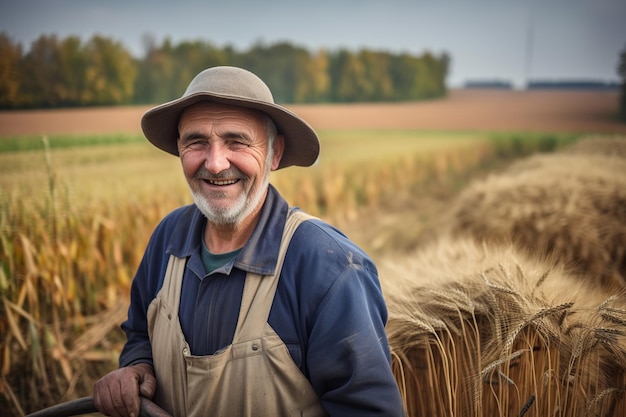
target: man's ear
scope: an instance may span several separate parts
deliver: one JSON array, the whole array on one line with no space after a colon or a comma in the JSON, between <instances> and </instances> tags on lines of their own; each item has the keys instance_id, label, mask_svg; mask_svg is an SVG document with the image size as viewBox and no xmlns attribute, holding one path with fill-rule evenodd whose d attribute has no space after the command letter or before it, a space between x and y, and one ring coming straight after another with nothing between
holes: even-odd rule
<instances>
[{"instance_id":1,"label":"man's ear","mask_svg":"<svg viewBox=\"0 0 626 417\"><path fill-rule=\"evenodd\" d=\"M273 143L274 152L271 169L273 171L277 169L281 161L285 146L285 140L283 135L277 135Z\"/></svg>"}]
</instances>

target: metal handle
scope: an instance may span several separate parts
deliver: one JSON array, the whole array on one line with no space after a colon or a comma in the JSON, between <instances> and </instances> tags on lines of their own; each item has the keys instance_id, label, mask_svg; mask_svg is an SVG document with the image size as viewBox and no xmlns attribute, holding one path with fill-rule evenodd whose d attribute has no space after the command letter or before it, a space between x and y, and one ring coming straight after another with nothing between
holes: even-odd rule
<instances>
[{"instance_id":1,"label":"metal handle","mask_svg":"<svg viewBox=\"0 0 626 417\"><path fill-rule=\"evenodd\" d=\"M93 397L89 396L69 401L52 406L27 415L26 417L64 417L77 416L92 413L97 413L98 411L95 407ZM149 399L141 397L140 414L141 417L173 417Z\"/></svg>"}]
</instances>

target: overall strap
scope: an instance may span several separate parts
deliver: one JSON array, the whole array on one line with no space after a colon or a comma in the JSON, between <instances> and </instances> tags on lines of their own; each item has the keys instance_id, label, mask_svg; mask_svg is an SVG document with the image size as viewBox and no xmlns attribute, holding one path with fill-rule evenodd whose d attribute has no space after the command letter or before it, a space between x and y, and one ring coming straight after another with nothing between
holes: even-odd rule
<instances>
[{"instance_id":1,"label":"overall strap","mask_svg":"<svg viewBox=\"0 0 626 417\"><path fill-rule=\"evenodd\" d=\"M316 218L298 210L290 210L283 232L276 267L273 275L263 276L249 272L246 277L239 316L236 330L234 336L233 343L241 341L249 340L260 337L267 322L282 268L286 252L294 232L303 221Z\"/></svg>"}]
</instances>

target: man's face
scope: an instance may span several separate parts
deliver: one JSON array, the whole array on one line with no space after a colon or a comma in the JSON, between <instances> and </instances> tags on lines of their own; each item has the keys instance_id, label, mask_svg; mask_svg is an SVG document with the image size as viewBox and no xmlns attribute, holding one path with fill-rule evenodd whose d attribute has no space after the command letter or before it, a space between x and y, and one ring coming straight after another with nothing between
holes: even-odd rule
<instances>
[{"instance_id":1,"label":"man's face","mask_svg":"<svg viewBox=\"0 0 626 417\"><path fill-rule=\"evenodd\" d=\"M283 143L282 135L276 138L273 150L269 150L265 118L258 111L232 106L203 102L188 107L183 113L179 121L178 149L184 173L196 204L212 223L222 225L238 225L261 206L266 195L270 172L278 167L282 155Z\"/></svg>"}]
</instances>

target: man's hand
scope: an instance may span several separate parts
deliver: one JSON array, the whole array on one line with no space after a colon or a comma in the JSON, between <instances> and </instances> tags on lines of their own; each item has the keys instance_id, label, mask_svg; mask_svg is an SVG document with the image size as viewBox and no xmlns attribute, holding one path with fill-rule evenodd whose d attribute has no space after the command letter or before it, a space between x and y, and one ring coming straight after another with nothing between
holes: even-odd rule
<instances>
[{"instance_id":1,"label":"man's hand","mask_svg":"<svg viewBox=\"0 0 626 417\"><path fill-rule=\"evenodd\" d=\"M156 386L156 381L152 366L148 364L139 364L117 369L107 374L95 383L93 395L94 403L95 407L104 415L115 417L138 417L140 410L140 396L150 399L153 397Z\"/></svg>"}]
</instances>

